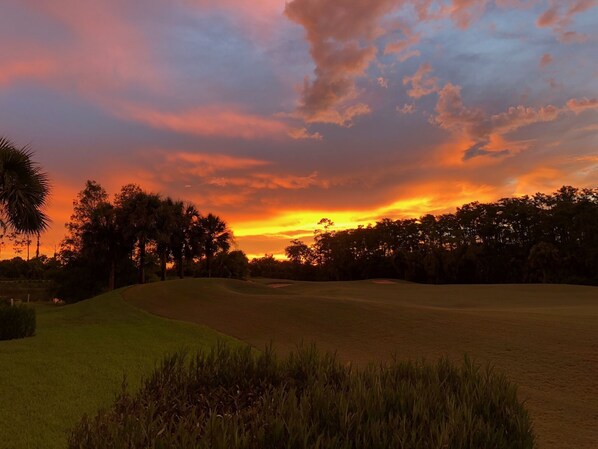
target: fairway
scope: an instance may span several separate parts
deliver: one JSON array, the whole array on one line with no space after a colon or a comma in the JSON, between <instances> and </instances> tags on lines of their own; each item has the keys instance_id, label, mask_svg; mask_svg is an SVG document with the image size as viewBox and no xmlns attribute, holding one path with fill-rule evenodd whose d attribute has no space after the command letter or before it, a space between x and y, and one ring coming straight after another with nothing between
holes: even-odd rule
<instances>
[{"instance_id":1,"label":"fairway","mask_svg":"<svg viewBox=\"0 0 598 449\"><path fill-rule=\"evenodd\" d=\"M426 285L378 281L316 283L279 281L248 282L208 279L190 279L137 286L124 292L125 298L131 303L158 315L202 324L261 348L270 342L284 351L301 342L317 342L322 349L336 350L342 360L358 363L388 359L394 354L401 358L435 359L445 354L452 358L461 358L466 352L480 362L490 362L520 385L520 392L533 416L540 448L595 449L598 438L598 289L593 287L554 285Z\"/></svg>"},{"instance_id":2,"label":"fairway","mask_svg":"<svg viewBox=\"0 0 598 449\"><path fill-rule=\"evenodd\" d=\"M165 353L184 348L191 350L210 347L219 339L231 340L204 327L168 320L153 316L126 303L118 291L69 306L37 306L37 336L20 340L0 341L0 449L63 449L66 445L66 432L78 422L84 413L95 414L99 408L109 406L119 391L125 372L130 386L135 387L143 374L149 374L153 366Z\"/></svg>"}]
</instances>

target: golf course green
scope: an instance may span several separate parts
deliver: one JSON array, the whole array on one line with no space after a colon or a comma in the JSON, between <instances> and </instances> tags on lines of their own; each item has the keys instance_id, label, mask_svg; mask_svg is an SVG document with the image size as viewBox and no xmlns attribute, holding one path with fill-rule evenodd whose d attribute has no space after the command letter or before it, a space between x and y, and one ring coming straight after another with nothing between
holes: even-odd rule
<instances>
[{"instance_id":1,"label":"golf course green","mask_svg":"<svg viewBox=\"0 0 598 449\"><path fill-rule=\"evenodd\" d=\"M107 294L69 306L37 305L37 335L31 338L0 342L0 447L10 449L65 447L67 432L86 414L95 414L100 408L109 406L120 389L124 374L133 389L163 355L183 347L192 350L211 347L220 339L245 342L259 349L271 343L282 353L301 343L315 342L320 349L336 351L341 361L358 365L397 358L435 360L444 355L457 360L468 354L481 364L490 363L519 385L519 393L533 417L539 448L594 449L598 434L598 288L560 285L423 285L383 280L318 283L268 280L239 281L216 279L187 279L141 285Z\"/></svg>"},{"instance_id":2,"label":"golf course green","mask_svg":"<svg viewBox=\"0 0 598 449\"><path fill-rule=\"evenodd\" d=\"M388 359L394 355L400 358L434 360L444 355L460 360L466 352L480 363L492 363L520 386L520 394L533 416L539 448L595 449L598 439L598 288L562 285L426 285L380 280L316 283L266 280L247 282L210 279L189 279L136 287L125 291L124 296L132 304L161 316L198 323L261 348L271 342L281 351L290 349L300 342L316 342L321 349L336 351L341 360L360 364Z\"/></svg>"}]
</instances>

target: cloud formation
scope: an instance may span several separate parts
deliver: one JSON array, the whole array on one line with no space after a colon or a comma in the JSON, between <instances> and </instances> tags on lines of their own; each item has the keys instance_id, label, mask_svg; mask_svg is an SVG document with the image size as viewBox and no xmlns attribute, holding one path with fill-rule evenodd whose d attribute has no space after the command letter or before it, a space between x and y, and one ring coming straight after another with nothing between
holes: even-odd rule
<instances>
[{"instance_id":1,"label":"cloud formation","mask_svg":"<svg viewBox=\"0 0 598 449\"><path fill-rule=\"evenodd\" d=\"M567 108L573 112L577 114L589 110L598 109L598 98L590 98L585 97L577 99L574 98L569 100L567 103Z\"/></svg>"},{"instance_id":2,"label":"cloud formation","mask_svg":"<svg viewBox=\"0 0 598 449\"><path fill-rule=\"evenodd\" d=\"M547 53L545 53L542 57L540 61L540 65L541 67L545 67L549 65L553 62L553 58L551 54Z\"/></svg>"},{"instance_id":3,"label":"cloud formation","mask_svg":"<svg viewBox=\"0 0 598 449\"><path fill-rule=\"evenodd\" d=\"M13 82L20 81L46 79L50 74L56 70L56 67L51 59L34 59L30 60L20 60L8 61L7 64L0 66L0 88L9 86Z\"/></svg>"},{"instance_id":4,"label":"cloud formation","mask_svg":"<svg viewBox=\"0 0 598 449\"><path fill-rule=\"evenodd\" d=\"M411 85L411 88L407 92L408 96L417 99L438 91L438 79L429 75L432 71L432 66L428 63L426 63L421 65L417 71L411 76L405 76L403 79L403 85Z\"/></svg>"},{"instance_id":5,"label":"cloud formation","mask_svg":"<svg viewBox=\"0 0 598 449\"><path fill-rule=\"evenodd\" d=\"M323 136L318 132L311 133L305 128L292 128L288 133L291 138L298 140L306 139L317 140L322 140Z\"/></svg>"},{"instance_id":6,"label":"cloud formation","mask_svg":"<svg viewBox=\"0 0 598 449\"><path fill-rule=\"evenodd\" d=\"M438 99L435 109L436 115L431 118L431 122L462 137L466 142L470 142L470 146L464 150L462 160L466 161L479 156L490 156L495 158L508 155L512 153L510 149L496 148L495 143L504 144L506 135L524 127L539 123L556 121L561 115L571 112L578 114L586 110L598 109L598 99L577 98L569 99L563 107L548 105L536 108L521 105L509 107L505 112L489 115L481 109L467 106L463 102L460 87L447 82L441 89L437 89Z\"/></svg>"},{"instance_id":7,"label":"cloud formation","mask_svg":"<svg viewBox=\"0 0 598 449\"><path fill-rule=\"evenodd\" d=\"M153 127L201 136L217 136L227 138L238 138L250 140L261 138L279 138L288 132L288 126L276 119L264 117L240 111L238 107L232 106L209 106L181 112L164 112L132 105L123 105L117 114L125 118L147 124Z\"/></svg>"},{"instance_id":8,"label":"cloud formation","mask_svg":"<svg viewBox=\"0 0 598 449\"><path fill-rule=\"evenodd\" d=\"M598 0L550 0L548 8L537 18L537 26L551 28L562 42L571 43L577 43L586 41L589 37L585 34L574 31L570 27L576 15L583 13L598 5Z\"/></svg>"},{"instance_id":9,"label":"cloud formation","mask_svg":"<svg viewBox=\"0 0 598 449\"><path fill-rule=\"evenodd\" d=\"M310 53L316 66L314 80L306 79L301 94L300 104L296 112L309 123L331 123L343 126L349 126L355 117L368 113L371 109L365 104L356 105L351 103L357 96L355 78L363 75L376 56L377 48L372 42L384 32L380 23L381 19L397 7L400 2L393 0L358 0L350 2L335 0L294 0L286 4L285 13L288 18L304 28L310 47Z\"/></svg>"}]
</instances>

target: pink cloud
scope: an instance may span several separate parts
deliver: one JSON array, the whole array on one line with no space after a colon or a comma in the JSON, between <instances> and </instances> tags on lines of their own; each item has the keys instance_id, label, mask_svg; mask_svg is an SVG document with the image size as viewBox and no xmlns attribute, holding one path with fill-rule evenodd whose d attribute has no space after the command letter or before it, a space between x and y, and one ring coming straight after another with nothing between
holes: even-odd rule
<instances>
[{"instance_id":1,"label":"pink cloud","mask_svg":"<svg viewBox=\"0 0 598 449\"><path fill-rule=\"evenodd\" d=\"M486 114L482 109L469 107L462 102L461 87L448 83L438 93L438 99L436 107L436 115L431 118L432 123L451 132L460 140L461 144L459 151L463 152L465 160L478 156L493 156L497 157L509 155L516 149L520 150L526 147L525 143L512 141L506 138L508 134L519 129L533 124L557 120L563 114L570 111L577 111L597 107L593 101L586 98L579 100L575 99L569 100L566 106L561 108L551 105L544 106L539 108L526 107L521 105L508 108L506 111L492 115Z\"/></svg>"},{"instance_id":2,"label":"pink cloud","mask_svg":"<svg viewBox=\"0 0 598 449\"><path fill-rule=\"evenodd\" d=\"M464 29L468 28L472 22L483 14L487 1L488 0L453 0L447 11L451 18L459 28Z\"/></svg>"},{"instance_id":3,"label":"pink cloud","mask_svg":"<svg viewBox=\"0 0 598 449\"><path fill-rule=\"evenodd\" d=\"M291 190L300 190L308 188L312 186L317 186L324 187L326 183L318 179L318 173L315 172L307 176L299 176L286 174L264 173L254 173L244 177L226 177L212 178L207 183L213 185L220 187L242 187L249 188L253 190L274 190L278 189Z\"/></svg>"},{"instance_id":4,"label":"pink cloud","mask_svg":"<svg viewBox=\"0 0 598 449\"><path fill-rule=\"evenodd\" d=\"M412 48L420 42L421 38L421 33L414 32L411 26L402 21L398 23L398 28L403 35L403 39L388 43L384 49L384 54L396 54L399 61L403 62L412 57L421 55L419 51Z\"/></svg>"},{"instance_id":5,"label":"pink cloud","mask_svg":"<svg viewBox=\"0 0 598 449\"><path fill-rule=\"evenodd\" d=\"M402 62L421 53L412 46L420 42L421 34L413 30L414 25L403 20L390 19L390 14L405 7L414 7L420 22L449 18L460 28L465 29L484 12L487 0L453 0L449 4L428 0L354 0L350 2L343 0L293 0L286 4L285 13L290 20L302 26L305 30L312 58L316 66L314 79L306 79L295 115L309 123L334 123L345 127L347 118L351 109L351 104L359 94L356 88L356 79L365 75L365 71L378 55L377 39L398 31L403 37L386 44L383 54L397 54L397 59ZM359 107L360 111L366 111L365 107ZM417 95L415 87L412 92Z\"/></svg>"},{"instance_id":6,"label":"pink cloud","mask_svg":"<svg viewBox=\"0 0 598 449\"><path fill-rule=\"evenodd\" d=\"M540 61L540 66L543 68L547 66L553 62L553 57L548 53L547 53L543 55Z\"/></svg>"},{"instance_id":7,"label":"pink cloud","mask_svg":"<svg viewBox=\"0 0 598 449\"><path fill-rule=\"evenodd\" d=\"M125 105L116 113L125 118L143 123L159 129L166 129L182 133L203 136L216 136L228 138L239 138L249 140L264 138L280 138L288 133L287 125L275 119L242 112L237 106L228 108L223 106L202 107L180 112L164 112L149 108L130 105Z\"/></svg>"},{"instance_id":8,"label":"pink cloud","mask_svg":"<svg viewBox=\"0 0 598 449\"><path fill-rule=\"evenodd\" d=\"M584 97L580 99L573 98L566 102L566 106L573 112L577 114L587 110L598 109L598 98L590 98Z\"/></svg>"},{"instance_id":9,"label":"pink cloud","mask_svg":"<svg viewBox=\"0 0 598 449\"><path fill-rule=\"evenodd\" d=\"M314 81L306 80L303 89L297 113L308 122L334 123L345 126L349 120L370 110L364 106L354 107L350 103L356 96L355 78L364 75L365 70L375 58L377 51L373 41L385 32L380 23L382 18L401 4L395 0L356 0L349 3L341 0L294 0L286 4L285 13L290 20L304 27L310 47L310 53L316 65Z\"/></svg>"},{"instance_id":10,"label":"pink cloud","mask_svg":"<svg viewBox=\"0 0 598 449\"><path fill-rule=\"evenodd\" d=\"M389 86L388 79L387 79L383 77L378 77L376 80L377 84L381 87L387 89Z\"/></svg>"},{"instance_id":11,"label":"pink cloud","mask_svg":"<svg viewBox=\"0 0 598 449\"><path fill-rule=\"evenodd\" d=\"M22 55L36 55L23 63L30 66L29 70L22 67L18 76L24 78L32 77L31 66L38 64L41 71L35 74L35 79L42 80L47 84L73 92L80 93L100 103L108 96L113 96L132 86L145 88L155 92L162 92L166 85L164 74L153 62L151 48L146 39L139 29L123 12L127 2L119 2L112 0L85 2L74 0L48 1L24 0L5 0L14 4L21 8L25 8L43 17L47 21L70 35L70 39L62 43L58 49L50 43L27 36L27 34L11 48L13 54L8 56L8 65L22 63Z\"/></svg>"},{"instance_id":12,"label":"pink cloud","mask_svg":"<svg viewBox=\"0 0 598 449\"><path fill-rule=\"evenodd\" d=\"M588 36L578 33L574 30L569 29L573 21L575 16L588 10L598 5L598 0L550 0L548 8L537 18L537 27L547 27L552 29L557 35L560 41L567 43L582 42L586 40Z\"/></svg>"},{"instance_id":13,"label":"pink cloud","mask_svg":"<svg viewBox=\"0 0 598 449\"><path fill-rule=\"evenodd\" d=\"M468 134L473 135L484 135L486 126L482 126L486 118L483 110L466 107L463 103L461 95L461 87L448 82L438 93L438 100L436 106L436 116L433 117L433 122L442 128L455 131L464 131Z\"/></svg>"},{"instance_id":14,"label":"pink cloud","mask_svg":"<svg viewBox=\"0 0 598 449\"><path fill-rule=\"evenodd\" d=\"M173 153L167 152L163 155L164 159L168 165L172 165L178 168L177 172L192 174L198 176L207 176L222 171L246 170L271 164L266 161L249 158L236 157L220 154L193 152L183 152L179 151Z\"/></svg>"},{"instance_id":15,"label":"pink cloud","mask_svg":"<svg viewBox=\"0 0 598 449\"><path fill-rule=\"evenodd\" d=\"M429 75L432 71L431 65L427 63L421 65L417 71L411 76L405 76L403 79L403 84L406 85L410 84L411 88L406 93L411 97L417 99L438 91L438 79Z\"/></svg>"},{"instance_id":16,"label":"pink cloud","mask_svg":"<svg viewBox=\"0 0 598 449\"><path fill-rule=\"evenodd\" d=\"M524 127L539 123L555 121L563 115L571 112L578 114L585 111L598 109L598 98L572 98L562 107L547 105L539 108L527 107L521 105L510 107L506 111L492 115L486 114L482 109L465 106L462 100L460 86L447 83L438 93L438 99L436 107L436 115L431 118L432 123L454 134L458 144L453 144L464 156L463 160L467 160L477 156L489 156L500 157L512 154L514 150L520 151L526 148L528 143L513 141L507 138L508 134ZM454 163L456 158L448 158L449 163Z\"/></svg>"},{"instance_id":17,"label":"pink cloud","mask_svg":"<svg viewBox=\"0 0 598 449\"><path fill-rule=\"evenodd\" d=\"M6 86L14 82L27 79L47 79L56 69L54 61L50 59L33 59L31 60L22 60L8 61L7 63L0 67L0 87Z\"/></svg>"},{"instance_id":18,"label":"pink cloud","mask_svg":"<svg viewBox=\"0 0 598 449\"><path fill-rule=\"evenodd\" d=\"M526 126L536 123L553 121L556 120L561 112L557 107L550 105L536 109L534 108L521 106L511 107L505 112L491 116L490 121L492 125L492 131L502 134L505 134L520 128Z\"/></svg>"},{"instance_id":19,"label":"pink cloud","mask_svg":"<svg viewBox=\"0 0 598 449\"><path fill-rule=\"evenodd\" d=\"M397 106L396 110L402 114L411 114L415 112L416 108L415 104L413 103L409 104L405 104L401 107L399 107Z\"/></svg>"},{"instance_id":20,"label":"pink cloud","mask_svg":"<svg viewBox=\"0 0 598 449\"><path fill-rule=\"evenodd\" d=\"M306 139L311 140L322 140L323 136L318 132L310 133L307 128L292 128L288 133L291 138L298 140Z\"/></svg>"}]
</instances>

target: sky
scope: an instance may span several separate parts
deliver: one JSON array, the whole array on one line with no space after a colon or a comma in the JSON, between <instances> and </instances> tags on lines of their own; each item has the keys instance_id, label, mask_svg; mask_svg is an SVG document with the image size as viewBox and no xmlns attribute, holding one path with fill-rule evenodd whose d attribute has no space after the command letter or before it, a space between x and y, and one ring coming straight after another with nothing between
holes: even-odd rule
<instances>
[{"instance_id":1,"label":"sky","mask_svg":"<svg viewBox=\"0 0 598 449\"><path fill-rule=\"evenodd\" d=\"M94 0L2 0L0 7L0 133L20 146L29 145L52 181L48 211L53 225L42 237L42 253L51 254L63 238L75 197L89 178L98 181L113 195L125 184L136 183L148 190L195 203L201 212L219 214L233 229L237 247L251 256L282 255L291 238L309 239L321 218L330 218L338 229L371 223L383 217L395 219L447 212L469 201L493 201L503 197L552 192L563 185L598 188L598 0Z\"/></svg>"}]
</instances>

